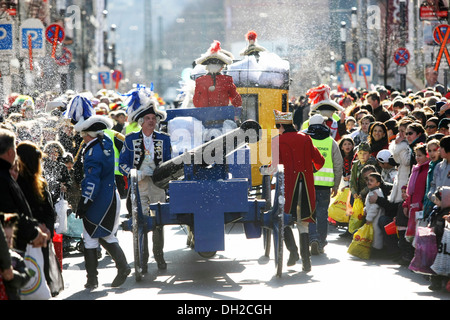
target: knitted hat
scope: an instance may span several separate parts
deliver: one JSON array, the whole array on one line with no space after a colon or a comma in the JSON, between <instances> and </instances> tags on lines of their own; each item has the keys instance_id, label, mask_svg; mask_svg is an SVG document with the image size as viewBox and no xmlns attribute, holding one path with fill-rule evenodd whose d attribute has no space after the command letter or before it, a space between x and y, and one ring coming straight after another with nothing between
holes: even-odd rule
<instances>
[{"instance_id":1,"label":"knitted hat","mask_svg":"<svg viewBox=\"0 0 450 320\"><path fill-rule=\"evenodd\" d=\"M371 149L370 145L366 142L361 142L358 147L358 152L361 151L365 151L370 152L371 150Z\"/></svg>"}]
</instances>

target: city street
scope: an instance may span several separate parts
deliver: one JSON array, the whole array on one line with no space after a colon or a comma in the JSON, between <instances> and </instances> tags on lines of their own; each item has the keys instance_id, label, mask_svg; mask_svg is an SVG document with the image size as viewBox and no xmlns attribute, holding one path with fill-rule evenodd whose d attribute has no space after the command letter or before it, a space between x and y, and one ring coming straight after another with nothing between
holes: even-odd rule
<instances>
[{"instance_id":1,"label":"city street","mask_svg":"<svg viewBox=\"0 0 450 320\"><path fill-rule=\"evenodd\" d=\"M226 225L225 251L219 252L213 259L205 259L186 246L186 232L181 226L165 226L165 258L168 266L166 271L158 271L151 257L148 273L140 282L136 282L134 276L132 232L118 231L118 237L133 271L121 288L111 288L110 285L116 274L114 263L104 250L99 263L99 288L90 292L84 288L85 276L83 256L78 251L71 252L63 261L63 273L66 289L55 299L60 300L178 300L182 301L193 300L338 300L346 299L359 300L450 300L450 293L428 291L428 281L423 275L417 274L388 260L362 260L351 256L346 252L349 241L341 239L338 235L344 231L329 226L329 243L323 255L312 257L312 272L303 273L300 259L294 267L286 267L288 253L284 249L284 261L282 278L276 277L272 250L270 259L264 256L263 239L246 239L240 224ZM298 244L298 232L294 229L294 234Z\"/></svg>"}]
</instances>

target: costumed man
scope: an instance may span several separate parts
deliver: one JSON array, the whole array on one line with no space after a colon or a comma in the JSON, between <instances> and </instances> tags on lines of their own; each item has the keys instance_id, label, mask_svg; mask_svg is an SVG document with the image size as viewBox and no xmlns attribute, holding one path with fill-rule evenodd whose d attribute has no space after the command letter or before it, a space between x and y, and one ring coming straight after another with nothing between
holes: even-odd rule
<instances>
[{"instance_id":1,"label":"costumed man","mask_svg":"<svg viewBox=\"0 0 450 320\"><path fill-rule=\"evenodd\" d=\"M331 132L331 136L338 142L341 138L341 134L338 132L345 132L345 119L341 119L336 112L343 112L344 108L330 98L331 88L327 85L322 84L318 87L309 89L307 92L307 96L309 97L309 103L311 104L310 111L310 117L317 113L321 114L326 120L325 124L329 127ZM309 123L309 119L302 124L302 130L308 129Z\"/></svg>"},{"instance_id":2,"label":"costumed man","mask_svg":"<svg viewBox=\"0 0 450 320\"><path fill-rule=\"evenodd\" d=\"M214 41L211 47L208 51L195 61L196 64L206 65L207 74L196 79L195 92L194 91L193 103L195 107L208 107L227 106L231 103L235 107L242 107L242 98L238 92L231 76L224 75L220 73L224 66L233 63L233 58L232 54L220 48L220 41Z\"/></svg>"},{"instance_id":3,"label":"costumed man","mask_svg":"<svg viewBox=\"0 0 450 320\"><path fill-rule=\"evenodd\" d=\"M292 215L298 226L300 238L300 254L302 261L303 269L306 273L311 270L309 243L308 225L315 222L315 217L316 199L314 185L314 171L320 170L326 161L319 151L313 144L311 138L307 135L301 132L297 132L293 125L293 116L291 112L284 113L274 109L275 122L280 134L272 139L272 157L271 170L275 170L279 164L284 165L285 181L285 197L284 212ZM285 230L285 240L286 246L290 252L288 265L294 265L298 259L298 249L291 228L287 227Z\"/></svg>"},{"instance_id":4,"label":"costumed man","mask_svg":"<svg viewBox=\"0 0 450 320\"><path fill-rule=\"evenodd\" d=\"M91 103L87 98L77 95L70 102L65 116L75 124L75 130L80 133L86 145L82 153L83 158L84 178L81 183L81 198L77 207L76 215L83 219L83 225L84 255L87 274L87 282L84 288L93 289L98 288L97 269L98 264L97 249L100 243L106 249L115 262L118 273L110 286L117 287L124 283L131 270L115 235L119 227L120 204L120 198L115 185L114 165L115 161L113 143L109 137L104 134L104 130L112 128L113 124L112 120L103 116L96 115Z\"/></svg>"},{"instance_id":5,"label":"costumed man","mask_svg":"<svg viewBox=\"0 0 450 320\"><path fill-rule=\"evenodd\" d=\"M263 47L257 44L257 34L254 30L250 31L246 34L246 38L248 43L248 46L239 54L242 56L249 56L254 55L258 62L259 57L259 53L267 51L266 48Z\"/></svg>"},{"instance_id":6,"label":"costumed man","mask_svg":"<svg viewBox=\"0 0 450 320\"><path fill-rule=\"evenodd\" d=\"M166 120L166 113L158 109L158 103L149 90L142 86L140 86L132 92L129 98L126 102L128 106L127 113L130 122L137 122L142 129L140 131L131 133L126 136L124 144L119 157L119 169L124 175L129 176L131 169L136 168L137 172L138 185L143 214L148 215L155 214L150 209L150 204L158 202L165 203L166 199L165 190L157 187L153 182L152 176L155 169L161 163L171 159L171 147L170 136L164 133L155 130L159 122ZM153 232L152 238L153 242L153 253L159 270L167 268L163 253L164 239L163 226L157 226ZM147 233L144 233L144 240L143 273L147 273L147 264L149 256Z\"/></svg>"},{"instance_id":7,"label":"costumed man","mask_svg":"<svg viewBox=\"0 0 450 320\"><path fill-rule=\"evenodd\" d=\"M342 176L343 168L343 159L338 144L330 135L330 131L329 127L325 125L325 118L319 114L314 114L309 121L309 126L306 134L310 136L314 145L320 152L325 159L324 166L318 171L314 173L314 185L316 196L316 224L309 224L309 231L311 251L311 255L317 255L324 252L324 248L327 244L328 224L328 209L331 197L336 196L338 191Z\"/></svg>"}]
</instances>

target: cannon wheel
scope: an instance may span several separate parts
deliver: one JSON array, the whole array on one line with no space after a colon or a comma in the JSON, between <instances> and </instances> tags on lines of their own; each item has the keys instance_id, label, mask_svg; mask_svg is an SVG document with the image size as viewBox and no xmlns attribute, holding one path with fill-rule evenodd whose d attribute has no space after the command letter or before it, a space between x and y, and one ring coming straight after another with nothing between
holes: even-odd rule
<instances>
[{"instance_id":1,"label":"cannon wheel","mask_svg":"<svg viewBox=\"0 0 450 320\"><path fill-rule=\"evenodd\" d=\"M284 226L285 228L284 219L284 205L285 201L284 184L284 167L279 165L277 173L277 185L278 209L276 213L273 220L273 236L275 256L276 276L281 277L282 273L283 259L284 237Z\"/></svg>"},{"instance_id":2,"label":"cannon wheel","mask_svg":"<svg viewBox=\"0 0 450 320\"><path fill-rule=\"evenodd\" d=\"M134 255L135 277L136 281L140 281L142 278L142 268L144 241L144 235L142 221L142 214L140 200L138 190L137 170L133 169L130 174L130 192L132 212L132 218L133 248Z\"/></svg>"},{"instance_id":3,"label":"cannon wheel","mask_svg":"<svg viewBox=\"0 0 450 320\"><path fill-rule=\"evenodd\" d=\"M215 256L217 251L209 251L205 252L198 252L198 254L202 257L207 259L211 258Z\"/></svg>"}]
</instances>

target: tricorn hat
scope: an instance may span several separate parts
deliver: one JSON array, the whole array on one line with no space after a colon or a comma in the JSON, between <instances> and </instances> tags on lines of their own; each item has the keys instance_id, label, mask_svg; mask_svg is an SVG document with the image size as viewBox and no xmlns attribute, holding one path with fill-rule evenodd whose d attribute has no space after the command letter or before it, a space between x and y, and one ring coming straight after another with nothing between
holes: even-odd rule
<instances>
[{"instance_id":1,"label":"tricorn hat","mask_svg":"<svg viewBox=\"0 0 450 320\"><path fill-rule=\"evenodd\" d=\"M313 113L316 111L343 111L344 108L334 101L330 99L330 95L331 89L328 85L323 84L318 87L309 89L306 94L309 96L309 101L311 105L310 111Z\"/></svg>"},{"instance_id":2,"label":"tricorn hat","mask_svg":"<svg viewBox=\"0 0 450 320\"><path fill-rule=\"evenodd\" d=\"M264 47L257 45L257 34L254 30L250 31L246 34L246 37L248 44L247 48L240 53L241 56L246 56L258 53L259 52L268 51Z\"/></svg>"},{"instance_id":3,"label":"tricorn hat","mask_svg":"<svg viewBox=\"0 0 450 320\"><path fill-rule=\"evenodd\" d=\"M233 63L233 59L234 59L233 55L229 52L221 48L221 44L219 41L215 40L211 45L211 46L206 53L205 53L199 58L195 60L195 63L198 64L206 65L211 64L217 64L228 65Z\"/></svg>"}]
</instances>

